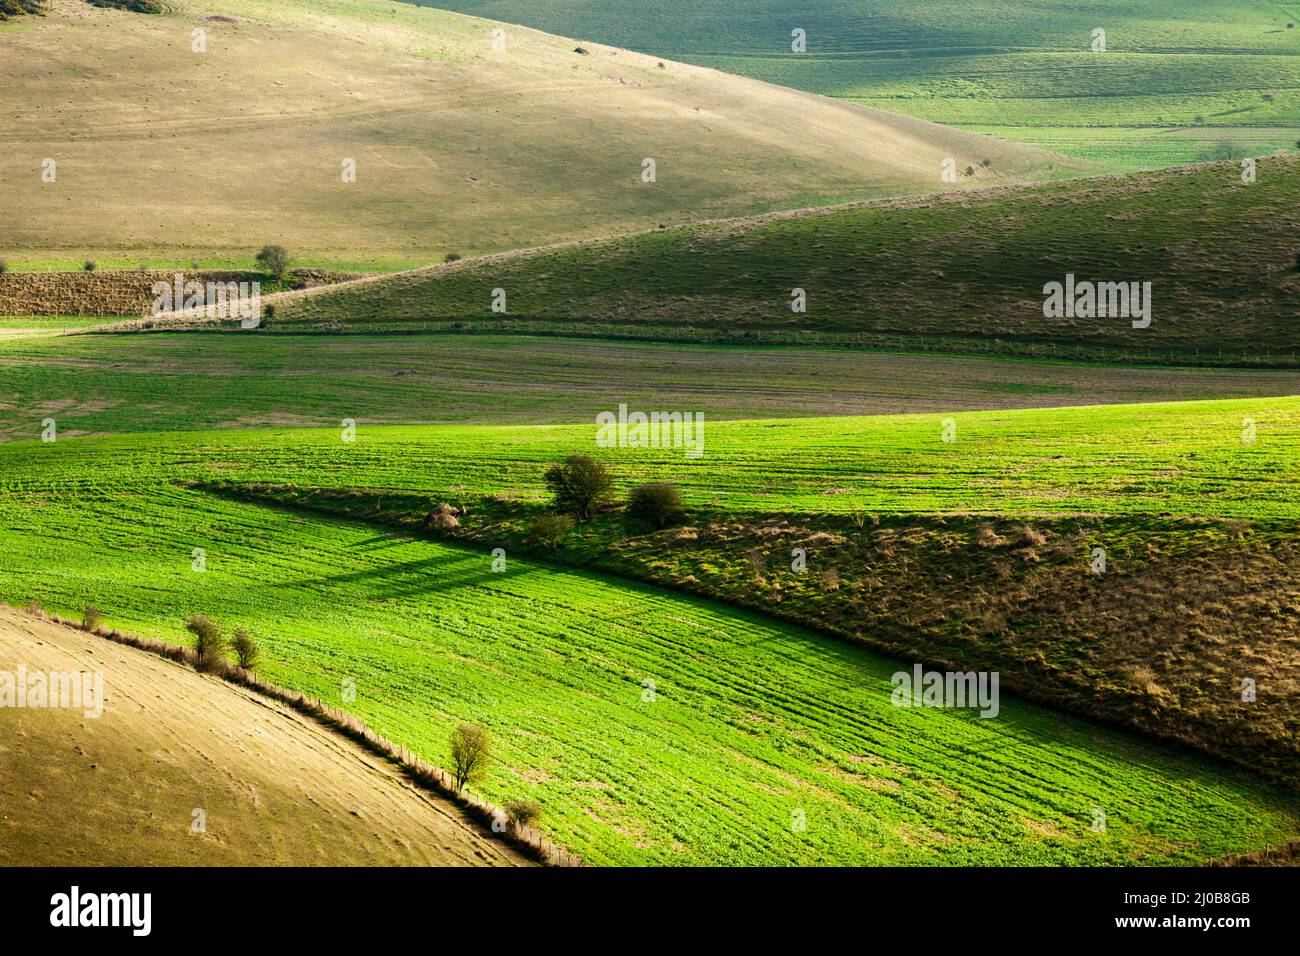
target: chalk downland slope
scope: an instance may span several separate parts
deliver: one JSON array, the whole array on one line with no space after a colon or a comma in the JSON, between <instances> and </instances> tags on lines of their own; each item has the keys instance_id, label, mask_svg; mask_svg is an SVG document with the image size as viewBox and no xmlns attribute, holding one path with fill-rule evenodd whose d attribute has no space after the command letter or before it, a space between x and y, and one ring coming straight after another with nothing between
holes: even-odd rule
<instances>
[{"instance_id":1,"label":"chalk downland slope","mask_svg":"<svg viewBox=\"0 0 1300 956\"><path fill-rule=\"evenodd\" d=\"M0 865L527 865L527 860L468 821L457 809L413 788L394 768L283 705L164 659L0 606L0 671L103 671L106 702L101 717L87 718L82 710L0 708ZM206 813L206 833L190 832L195 808Z\"/></svg>"},{"instance_id":2,"label":"chalk downland slope","mask_svg":"<svg viewBox=\"0 0 1300 956\"><path fill-rule=\"evenodd\" d=\"M525 255L498 257L287 295L276 304L273 328L376 330L404 328L563 331L744 342L835 342L874 347L919 344L1053 357L1212 363L1293 363L1300 333L1296 312L1300 281L1296 260L1300 227L1300 159L1261 160L1256 183L1244 184L1235 162L979 193L891 201L656 231ZM1149 328L1134 328L1135 316L1044 316L1047 283L1065 283L1069 273L1082 283L1151 283ZM494 287L507 291L507 314L492 313ZM795 289L806 294L806 312L791 309Z\"/></svg>"},{"instance_id":3,"label":"chalk downland slope","mask_svg":"<svg viewBox=\"0 0 1300 956\"><path fill-rule=\"evenodd\" d=\"M0 146L8 160L0 171L0 214L11 267L91 258L131 266L143 260L235 266L266 242L278 242L314 264L407 266L439 261L448 253L472 254L714 217L940 189L943 159L979 170L960 186L1059 177L1088 167L1059 155L727 74L599 45L572 40L452 13L374 0L209 0L175 0L161 17L93 7L79 0L54 0L48 16L0 26ZM656 160L656 182L642 182L643 160ZM41 178L45 159L56 160L56 181ZM195 29L204 31L204 53L192 51ZM346 160L355 160L355 182L344 182ZM497 29L504 30L504 50L492 48Z\"/></svg>"},{"instance_id":4,"label":"chalk downland slope","mask_svg":"<svg viewBox=\"0 0 1300 956\"><path fill-rule=\"evenodd\" d=\"M739 5L731 0L608 0L580 4L567 0L411 0L415 2L584 37L944 123L970 128L1131 169L1270 152L1294 144L1300 129L1300 8L1270 0L1074 0L1068 3L1028 3L1009 0L754 0ZM806 30L807 52L791 52L793 28ZM1098 29L1104 30L1105 53L1092 52Z\"/></svg>"}]
</instances>

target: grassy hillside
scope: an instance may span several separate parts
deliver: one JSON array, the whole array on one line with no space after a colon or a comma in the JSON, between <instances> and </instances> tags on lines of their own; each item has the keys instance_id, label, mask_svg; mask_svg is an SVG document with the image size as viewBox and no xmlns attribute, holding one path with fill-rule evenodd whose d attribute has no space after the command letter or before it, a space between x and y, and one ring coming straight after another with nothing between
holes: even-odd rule
<instances>
[{"instance_id":1,"label":"grassy hillside","mask_svg":"<svg viewBox=\"0 0 1300 956\"><path fill-rule=\"evenodd\" d=\"M264 242L281 242L308 264L359 270L439 262L446 254L508 249L702 218L940 189L940 160L994 161L984 181L1056 176L1080 168L1052 155L703 69L597 45L579 55L573 42L520 27L506 27L506 48L493 50L493 22L381 0L177 0L160 16L97 8L78 0L55 0L48 16L0 25L0 143L9 159L0 170L0 218L7 223L1 255L15 268L79 267L84 257L108 263L242 267ZM641 182L644 158L656 159L656 183ZM205 31L205 52L193 52L194 29ZM344 160L355 160L355 182L344 182ZM55 160L54 181L46 181L46 159Z\"/></svg>"},{"instance_id":2,"label":"grassy hillside","mask_svg":"<svg viewBox=\"0 0 1300 956\"><path fill-rule=\"evenodd\" d=\"M267 678L337 703L345 678L356 682L357 699L347 706L386 736L442 762L448 729L461 719L482 722L496 735L497 763L480 790L490 800L533 795L546 807L545 830L592 863L868 864L873 863L1160 863L1201 860L1290 840L1300 823L1295 799L1223 768L1003 698L1000 716L985 721L965 711L891 707L889 678L900 664L736 609L596 575L564 571L511 554L505 572L493 573L489 554L224 499L173 484L187 477L267 472L267 455L301 475L356 477L332 460L331 434L248 432L9 444L0 449L0 593L12 600L40 597L49 608L67 612L95 600L113 624L176 640L182 615L197 612L252 629L265 646ZM404 463L416 482L427 465L405 455L416 446L438 456L443 431L397 429L383 471L396 482ZM346 449L371 457L380 449L366 438ZM195 547L205 548L206 571L191 570ZM1108 817L1105 834L1091 829L1097 808ZM482 445L481 463L511 452ZM450 469L473 481L472 469L456 462ZM564 442L566 431L532 430Z\"/></svg>"},{"instance_id":3,"label":"grassy hillside","mask_svg":"<svg viewBox=\"0 0 1300 956\"><path fill-rule=\"evenodd\" d=\"M617 515L567 542L564 557L778 613L907 657L1005 669L1008 682L1037 699L1216 752L1256 769L1295 774L1297 651L1295 578L1300 568L1291 530L1300 513L1300 399L1288 398L1200 403L707 424L704 457L692 460L673 450L596 448L594 425L527 427L360 427L352 444L337 429L226 432L12 443L0 449L10 504L42 521L55 498L77 498L83 511L60 519L58 533L14 542L15 573L46 582L61 564L79 565L54 539L82 540L70 524L150 507L142 489L184 480L239 488L295 485L291 502L330 506L358 518L417 527L434 501L468 509L461 522L483 553L497 544L517 555L528 520L543 511L545 465L578 450L600 456L616 470L618 494L643 481L675 481L686 497L693 534L628 538ZM44 592L68 604L120 589L108 562L99 560L83 586ZM787 575L788 547L811 541L809 576ZM1260 703L1243 706L1238 680L1260 673ZM1089 568L1095 546L1109 553L1110 571L1095 577ZM223 520L194 518L191 526L200 537ZM117 603L123 611L138 605L138 596ZM942 440L949 417L956 441ZM267 561L285 560L268 545ZM142 511L130 523L155 521Z\"/></svg>"},{"instance_id":4,"label":"grassy hillside","mask_svg":"<svg viewBox=\"0 0 1300 956\"><path fill-rule=\"evenodd\" d=\"M1031 700L1185 745L1292 784L1300 780L1300 589L1300 557L1292 522L1155 516L901 515L876 512L824 515L753 514L708 504L694 506L678 525L660 533L629 526L620 510L610 510L565 536L556 551L530 533L531 525L550 508L525 492L468 499L448 493L463 507L456 527L437 531L428 526L431 496L420 493L221 482L210 489L230 498L296 508L304 513L351 517L418 536L432 536L544 557L716 598L906 659L916 658L950 669L997 670L1005 688ZM1243 679L1256 682L1256 700L1243 701ZM807 568L792 567L796 547L806 554ZM1100 548L1106 567L1093 569Z\"/></svg>"},{"instance_id":5,"label":"grassy hillside","mask_svg":"<svg viewBox=\"0 0 1300 956\"><path fill-rule=\"evenodd\" d=\"M742 4L720 0L623 0L578 4L549 0L416 0L422 4L486 16L653 53L1045 147L1131 169L1263 153L1294 145L1300 132L1300 38L1300 6L1268 0L1088 0L1067 4L980 0L955 5L947 0L749 0ZM806 30L807 53L791 52L791 30ZM1106 30L1106 53L1092 53L1093 29Z\"/></svg>"},{"instance_id":6,"label":"grassy hillside","mask_svg":"<svg viewBox=\"0 0 1300 956\"><path fill-rule=\"evenodd\" d=\"M594 420L596 412L624 402L638 408L692 408L708 420L955 411L1300 394L1300 370L1125 368L1006 359L781 347L768 348L463 335L351 336L290 335L270 336L175 334L92 336L23 335L20 323L4 320L0 341L0 439L32 439L46 417L55 416L62 434L298 425L330 427L346 416L362 423L562 423Z\"/></svg>"},{"instance_id":7,"label":"grassy hillside","mask_svg":"<svg viewBox=\"0 0 1300 956\"><path fill-rule=\"evenodd\" d=\"M92 866L527 865L527 860L452 806L417 790L394 768L276 701L196 673L189 667L0 606L0 671L12 674L21 664L29 674L99 672L103 682L98 717L85 717L85 709L0 707L0 866ZM76 840L51 840L51 821L67 819L70 807L81 808ZM195 808L204 811L204 832L192 832Z\"/></svg>"},{"instance_id":8,"label":"grassy hillside","mask_svg":"<svg viewBox=\"0 0 1300 956\"><path fill-rule=\"evenodd\" d=\"M1243 184L1237 164L1219 164L981 194L872 204L831 211L672 229L522 256L492 258L292 296L277 304L271 330L330 329L469 328L566 331L731 341L819 341L871 346L907 344L1118 360L1295 365L1298 330L1295 302L1300 289L1300 158L1263 160L1254 184ZM1081 281L1152 282L1150 327L1134 329L1128 317L1044 317L1044 284L1065 281L1068 273ZM493 289L506 290L507 315L492 313ZM792 289L805 289L807 313L792 312Z\"/></svg>"}]
</instances>

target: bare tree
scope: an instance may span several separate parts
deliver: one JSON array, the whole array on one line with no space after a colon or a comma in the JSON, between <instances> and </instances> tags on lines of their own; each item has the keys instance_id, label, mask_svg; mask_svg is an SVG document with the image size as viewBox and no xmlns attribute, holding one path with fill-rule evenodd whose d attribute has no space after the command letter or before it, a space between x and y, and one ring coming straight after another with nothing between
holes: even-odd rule
<instances>
[{"instance_id":1,"label":"bare tree","mask_svg":"<svg viewBox=\"0 0 1300 956\"><path fill-rule=\"evenodd\" d=\"M462 724L454 729L450 738L451 753L455 769L455 777L457 788L462 789L469 783L476 782L484 777L491 754L491 736L487 729L476 725Z\"/></svg>"},{"instance_id":2,"label":"bare tree","mask_svg":"<svg viewBox=\"0 0 1300 956\"><path fill-rule=\"evenodd\" d=\"M248 630L240 628L234 631L232 642L232 646L236 654L239 666L246 670L253 670L257 667L260 657L260 648L253 640Z\"/></svg>"}]
</instances>

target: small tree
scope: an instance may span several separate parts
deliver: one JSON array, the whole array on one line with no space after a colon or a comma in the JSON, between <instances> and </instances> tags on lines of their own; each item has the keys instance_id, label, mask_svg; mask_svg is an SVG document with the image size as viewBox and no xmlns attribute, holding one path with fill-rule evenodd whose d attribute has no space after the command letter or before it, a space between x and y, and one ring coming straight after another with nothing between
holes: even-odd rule
<instances>
[{"instance_id":1,"label":"small tree","mask_svg":"<svg viewBox=\"0 0 1300 956\"><path fill-rule=\"evenodd\" d=\"M521 798L508 801L502 806L506 816L516 830L533 826L542 815L542 807L536 800Z\"/></svg>"},{"instance_id":2,"label":"small tree","mask_svg":"<svg viewBox=\"0 0 1300 956\"><path fill-rule=\"evenodd\" d=\"M598 505L609 499L612 486L612 480L607 467L586 455L576 454L568 457L563 463L554 465L545 472L544 480L548 488L555 496L555 505L558 511L575 514L580 521L591 517Z\"/></svg>"},{"instance_id":3,"label":"small tree","mask_svg":"<svg viewBox=\"0 0 1300 956\"><path fill-rule=\"evenodd\" d=\"M83 622L85 627L90 630L93 630L99 626L102 621L102 613L95 604L88 604L83 611Z\"/></svg>"},{"instance_id":4,"label":"small tree","mask_svg":"<svg viewBox=\"0 0 1300 956\"><path fill-rule=\"evenodd\" d=\"M642 526L658 530L665 528L680 518L682 511L682 500L678 488L673 483L662 482L644 484L632 489L626 513L629 520Z\"/></svg>"},{"instance_id":5,"label":"small tree","mask_svg":"<svg viewBox=\"0 0 1300 956\"><path fill-rule=\"evenodd\" d=\"M256 256L256 261L262 269L278 280L282 280L287 272L290 261L290 256L286 249L279 245L265 245Z\"/></svg>"},{"instance_id":6,"label":"small tree","mask_svg":"<svg viewBox=\"0 0 1300 956\"><path fill-rule=\"evenodd\" d=\"M253 670L257 667L260 657L260 648L252 639L247 629L240 628L233 632L232 646L236 654L239 666L246 670Z\"/></svg>"},{"instance_id":7,"label":"small tree","mask_svg":"<svg viewBox=\"0 0 1300 956\"><path fill-rule=\"evenodd\" d=\"M204 615L193 615L186 622L186 629L195 636L195 649L198 659L197 667L201 670L214 670L219 669L225 649L225 640L219 627Z\"/></svg>"},{"instance_id":8,"label":"small tree","mask_svg":"<svg viewBox=\"0 0 1300 956\"><path fill-rule=\"evenodd\" d=\"M444 258L444 262L449 263L457 261L462 258L461 254L454 252L448 252Z\"/></svg>"},{"instance_id":9,"label":"small tree","mask_svg":"<svg viewBox=\"0 0 1300 956\"><path fill-rule=\"evenodd\" d=\"M529 536L535 541L544 545L550 550L555 550L563 537L573 530L574 522L572 518L566 515L547 514L536 517L529 525Z\"/></svg>"},{"instance_id":10,"label":"small tree","mask_svg":"<svg viewBox=\"0 0 1300 956\"><path fill-rule=\"evenodd\" d=\"M96 271L97 265L95 261L91 260L86 260L83 264L83 270L89 273Z\"/></svg>"},{"instance_id":11,"label":"small tree","mask_svg":"<svg viewBox=\"0 0 1300 956\"><path fill-rule=\"evenodd\" d=\"M454 766L454 773L457 789L463 789L467 784L483 779L491 756L491 740L490 733L486 728L468 724L462 724L454 729L450 737L451 754Z\"/></svg>"}]
</instances>

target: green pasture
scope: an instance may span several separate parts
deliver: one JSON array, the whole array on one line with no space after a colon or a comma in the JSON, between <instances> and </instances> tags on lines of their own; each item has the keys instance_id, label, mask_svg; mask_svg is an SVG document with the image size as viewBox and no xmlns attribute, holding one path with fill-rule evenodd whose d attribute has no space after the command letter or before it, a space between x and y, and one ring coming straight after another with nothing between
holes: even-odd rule
<instances>
[{"instance_id":1,"label":"green pasture","mask_svg":"<svg viewBox=\"0 0 1300 956\"><path fill-rule=\"evenodd\" d=\"M544 804L546 831L593 864L1121 864L1190 862L1277 843L1294 836L1298 818L1294 800L1224 768L1003 698L1000 716L986 721L967 711L895 708L889 702L890 676L901 665L733 608L511 556L503 573L493 573L491 555L407 538L380 529L215 498L176 483L192 477L272 477L483 489L535 478L538 463L584 443L589 428L475 429L361 429L354 444L320 431L242 432L73 439L0 445L0 598L69 613L95 602L113 626L180 641L184 616L205 613L229 627L248 626L265 647L266 677L348 709L427 759L446 763L445 736L458 721L482 722L494 732L498 757L481 792L494 801L529 795ZM779 423L745 423L725 429L704 464L718 485L782 488L790 477L770 470L793 448ZM806 422L804 433L831 469L851 443L864 450L894 431L895 451L920 450L930 422ZM1295 426L1293 403L1251 406L1274 426ZM1026 453L1042 433L1028 424L1015 439ZM1214 408L1200 422L1235 418L1238 410ZM761 442L766 465L742 460ZM356 701L342 703L344 681L355 682ZM1191 443L1214 462L1213 441ZM1106 832L1093 832L1098 809L1106 814ZM1123 432L1110 440L1111 455L1122 453ZM206 569L195 571L195 548L202 549Z\"/></svg>"}]
</instances>

